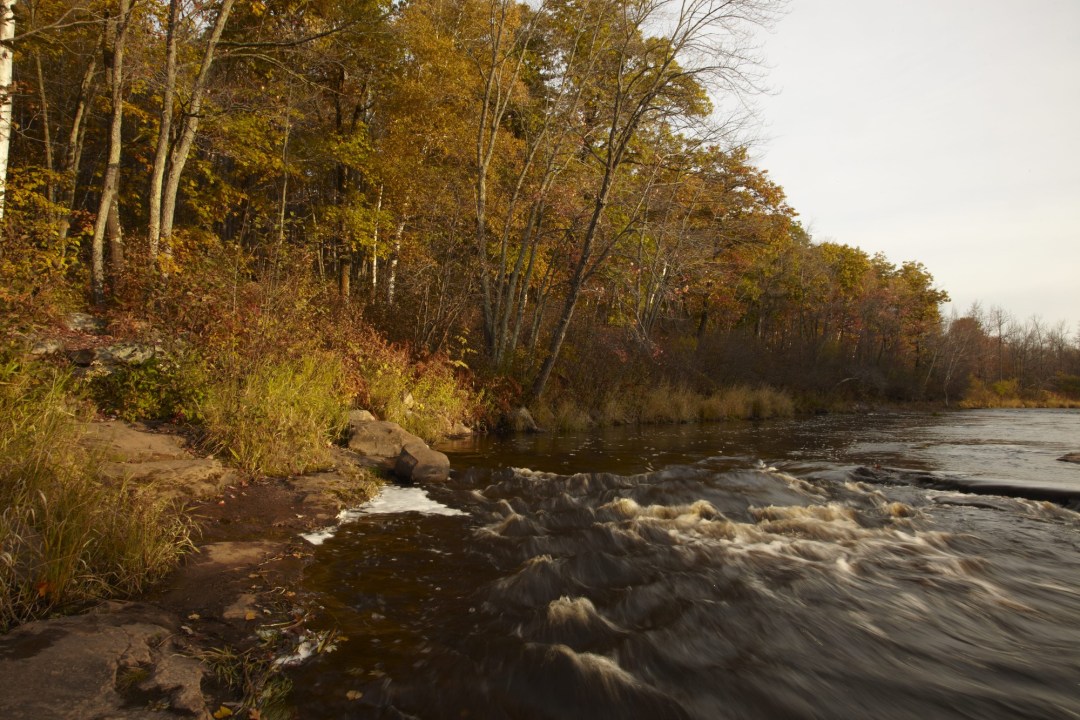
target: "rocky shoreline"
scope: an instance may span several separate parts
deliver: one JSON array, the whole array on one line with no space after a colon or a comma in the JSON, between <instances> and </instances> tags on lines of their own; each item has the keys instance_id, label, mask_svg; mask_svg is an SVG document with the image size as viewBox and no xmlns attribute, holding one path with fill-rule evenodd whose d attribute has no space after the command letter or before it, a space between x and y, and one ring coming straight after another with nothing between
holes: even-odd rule
<instances>
[{"instance_id":1,"label":"rocky shoreline","mask_svg":"<svg viewBox=\"0 0 1080 720\"><path fill-rule=\"evenodd\" d=\"M47 718L166 718L259 717L259 713L236 714L244 707L237 691L224 685L199 658L227 647L267 655L285 655L312 638L305 627L304 599L295 590L313 548L300 534L332 526L343 508L358 505L378 490L369 470L410 482L438 482L448 477L449 460L395 424L379 421L363 410L350 415L348 446L333 448L333 467L306 475L249 481L216 458L196 455L178 432L157 430L116 420L86 424L83 441L88 451L102 454L106 479L131 483L136 490L183 502L199 529L197 547L174 573L141 599L103 602L79 614L26 623L0 638L0 716L9 720Z\"/></svg>"}]
</instances>

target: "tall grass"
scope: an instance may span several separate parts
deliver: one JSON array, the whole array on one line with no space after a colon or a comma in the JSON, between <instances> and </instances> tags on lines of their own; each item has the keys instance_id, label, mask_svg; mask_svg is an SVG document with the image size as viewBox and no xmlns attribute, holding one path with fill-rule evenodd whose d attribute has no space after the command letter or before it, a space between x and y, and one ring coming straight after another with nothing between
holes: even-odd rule
<instances>
[{"instance_id":1,"label":"tall grass","mask_svg":"<svg viewBox=\"0 0 1080 720\"><path fill-rule=\"evenodd\" d=\"M684 385L664 382L649 388L625 388L618 391L610 391L588 406L569 395L544 398L533 413L540 425L555 430L579 430L589 426L600 427L612 425L636 424L685 423L734 419L760 419L792 416L795 412L795 404L791 397L784 392L768 387L753 388L746 386L735 386L708 395L699 393Z\"/></svg>"},{"instance_id":2,"label":"tall grass","mask_svg":"<svg viewBox=\"0 0 1080 720\"><path fill-rule=\"evenodd\" d=\"M344 373L341 362L331 354L319 353L298 359L266 360L249 369L226 369L218 380L211 382L200 408L208 443L217 451L228 454L239 468L254 475L282 475L302 473L330 465L329 445L342 431L347 420L347 406L343 391Z\"/></svg>"},{"instance_id":3,"label":"tall grass","mask_svg":"<svg viewBox=\"0 0 1080 720\"><path fill-rule=\"evenodd\" d=\"M1080 400L1046 390L1038 389L1021 389L1016 379L999 380L988 384L976 378L972 378L967 391L960 403L960 407L967 409L1006 408L1080 408Z\"/></svg>"},{"instance_id":4,"label":"tall grass","mask_svg":"<svg viewBox=\"0 0 1080 720\"><path fill-rule=\"evenodd\" d=\"M360 401L383 419L398 423L407 430L430 442L448 434L456 422L468 422L476 414L478 401L455 373L455 365L443 356L431 356L420 362L412 358L406 348L393 345L370 333L366 337L351 339L347 344L347 352L357 374L362 377Z\"/></svg>"},{"instance_id":5,"label":"tall grass","mask_svg":"<svg viewBox=\"0 0 1080 720\"><path fill-rule=\"evenodd\" d=\"M103 481L98 471L99 462L78 445L79 431L65 376L46 366L26 365L9 357L0 361L0 523L0 629L93 599L138 592L172 568L181 554L190 547L191 524L175 506L153 498L151 494L134 492L127 485Z\"/></svg>"}]
</instances>

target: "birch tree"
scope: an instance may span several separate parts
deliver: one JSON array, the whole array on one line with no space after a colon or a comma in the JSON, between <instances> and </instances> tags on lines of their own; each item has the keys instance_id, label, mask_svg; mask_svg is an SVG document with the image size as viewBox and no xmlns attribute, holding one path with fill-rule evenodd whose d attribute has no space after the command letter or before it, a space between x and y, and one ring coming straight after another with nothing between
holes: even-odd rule
<instances>
[{"instance_id":1,"label":"birch tree","mask_svg":"<svg viewBox=\"0 0 1080 720\"><path fill-rule=\"evenodd\" d=\"M599 53L595 71L586 77L572 77L572 81L585 84L592 100L588 115L592 122L582 126L582 157L594 170L585 226L575 233L574 257L561 310L548 343L547 354L530 388L533 399L543 392L562 348L573 315L585 284L602 266L627 228L608 228L607 210L614 188L626 170L629 153L642 128L652 123L666 123L676 126L710 113L705 91L739 94L754 91L756 64L750 49L750 32L771 20L778 4L769 0L647 0L631 3L600 0L591 4L596 9L590 21L604 32L592 52Z\"/></svg>"},{"instance_id":2,"label":"birch tree","mask_svg":"<svg viewBox=\"0 0 1080 720\"><path fill-rule=\"evenodd\" d=\"M14 7L17 0L0 0L0 221L3 220L6 201L7 171L12 131L13 73L13 41L15 33L15 24Z\"/></svg>"},{"instance_id":3,"label":"birch tree","mask_svg":"<svg viewBox=\"0 0 1080 720\"><path fill-rule=\"evenodd\" d=\"M131 17L132 0L118 0L116 15L106 19L108 29L103 51L105 68L108 76L111 93L111 111L108 140L107 161L92 241L91 296L96 305L104 302L105 288L104 246L107 225L118 194L122 140L124 69L124 55L126 39Z\"/></svg>"}]
</instances>

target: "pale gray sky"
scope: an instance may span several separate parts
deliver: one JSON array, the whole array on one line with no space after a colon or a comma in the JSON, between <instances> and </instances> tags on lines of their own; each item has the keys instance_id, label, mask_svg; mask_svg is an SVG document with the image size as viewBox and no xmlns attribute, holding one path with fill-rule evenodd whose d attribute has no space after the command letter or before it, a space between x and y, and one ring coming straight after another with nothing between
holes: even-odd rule
<instances>
[{"instance_id":1,"label":"pale gray sky","mask_svg":"<svg viewBox=\"0 0 1080 720\"><path fill-rule=\"evenodd\" d=\"M760 99L764 140L756 151L759 162L782 187L816 239L835 241L886 254L894 262L921 260L963 313L975 300L1005 308L1022 321L1036 314L1050 324L1065 320L1075 334L1080 312L1080 0L790 0L789 12L763 41L773 95Z\"/></svg>"}]
</instances>

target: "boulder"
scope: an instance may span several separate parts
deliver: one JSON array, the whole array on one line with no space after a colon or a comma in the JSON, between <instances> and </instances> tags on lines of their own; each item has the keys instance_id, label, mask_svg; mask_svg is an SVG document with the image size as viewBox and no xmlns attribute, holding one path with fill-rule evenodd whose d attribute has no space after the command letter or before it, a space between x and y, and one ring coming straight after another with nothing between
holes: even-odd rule
<instances>
[{"instance_id":1,"label":"boulder","mask_svg":"<svg viewBox=\"0 0 1080 720\"><path fill-rule=\"evenodd\" d=\"M450 465L446 455L428 447L424 441L392 422L363 420L359 410L350 414L350 436L348 448L361 455L376 459L402 479L420 483L427 482L442 482L448 478Z\"/></svg>"},{"instance_id":2,"label":"boulder","mask_svg":"<svg viewBox=\"0 0 1080 720\"><path fill-rule=\"evenodd\" d=\"M406 444L399 453L395 464L394 471L400 478L410 480L417 483L436 482L445 482L449 476L450 464L446 455L430 448L420 440Z\"/></svg>"},{"instance_id":3,"label":"boulder","mask_svg":"<svg viewBox=\"0 0 1080 720\"><path fill-rule=\"evenodd\" d=\"M103 319L95 317L89 314L76 312L68 315L65 319L65 325L69 331L96 334L103 333L106 327L106 323Z\"/></svg>"},{"instance_id":4,"label":"boulder","mask_svg":"<svg viewBox=\"0 0 1080 720\"><path fill-rule=\"evenodd\" d=\"M467 437L473 434L473 430L460 421L455 421L446 436L450 438L458 438Z\"/></svg>"},{"instance_id":5,"label":"boulder","mask_svg":"<svg viewBox=\"0 0 1080 720\"><path fill-rule=\"evenodd\" d=\"M119 364L126 365L145 363L156 356L157 352L155 346L136 343L121 343L98 349L95 354L95 359L103 363L115 365Z\"/></svg>"},{"instance_id":6,"label":"boulder","mask_svg":"<svg viewBox=\"0 0 1080 720\"><path fill-rule=\"evenodd\" d=\"M1080 452L1076 452L1074 453L1070 453L1058 458L1059 461L1076 463L1080 464Z\"/></svg>"},{"instance_id":7,"label":"boulder","mask_svg":"<svg viewBox=\"0 0 1080 720\"><path fill-rule=\"evenodd\" d=\"M510 430L514 432L540 432L539 428L528 409L523 406L510 411L506 417L506 423Z\"/></svg>"},{"instance_id":8,"label":"boulder","mask_svg":"<svg viewBox=\"0 0 1080 720\"><path fill-rule=\"evenodd\" d=\"M45 339L34 342L29 353L34 356L49 356L54 355L60 352L64 349L63 343L57 339Z\"/></svg>"},{"instance_id":9,"label":"boulder","mask_svg":"<svg viewBox=\"0 0 1080 720\"><path fill-rule=\"evenodd\" d=\"M369 411L365 409L358 409L350 412L348 418L350 425L368 422L377 421L377 418Z\"/></svg>"},{"instance_id":10,"label":"boulder","mask_svg":"<svg viewBox=\"0 0 1080 720\"><path fill-rule=\"evenodd\" d=\"M350 418L350 438L348 444L349 449L364 455L392 459L396 458L407 443L415 441L419 441L417 437L408 432L395 423L387 421L377 421L355 422Z\"/></svg>"}]
</instances>

